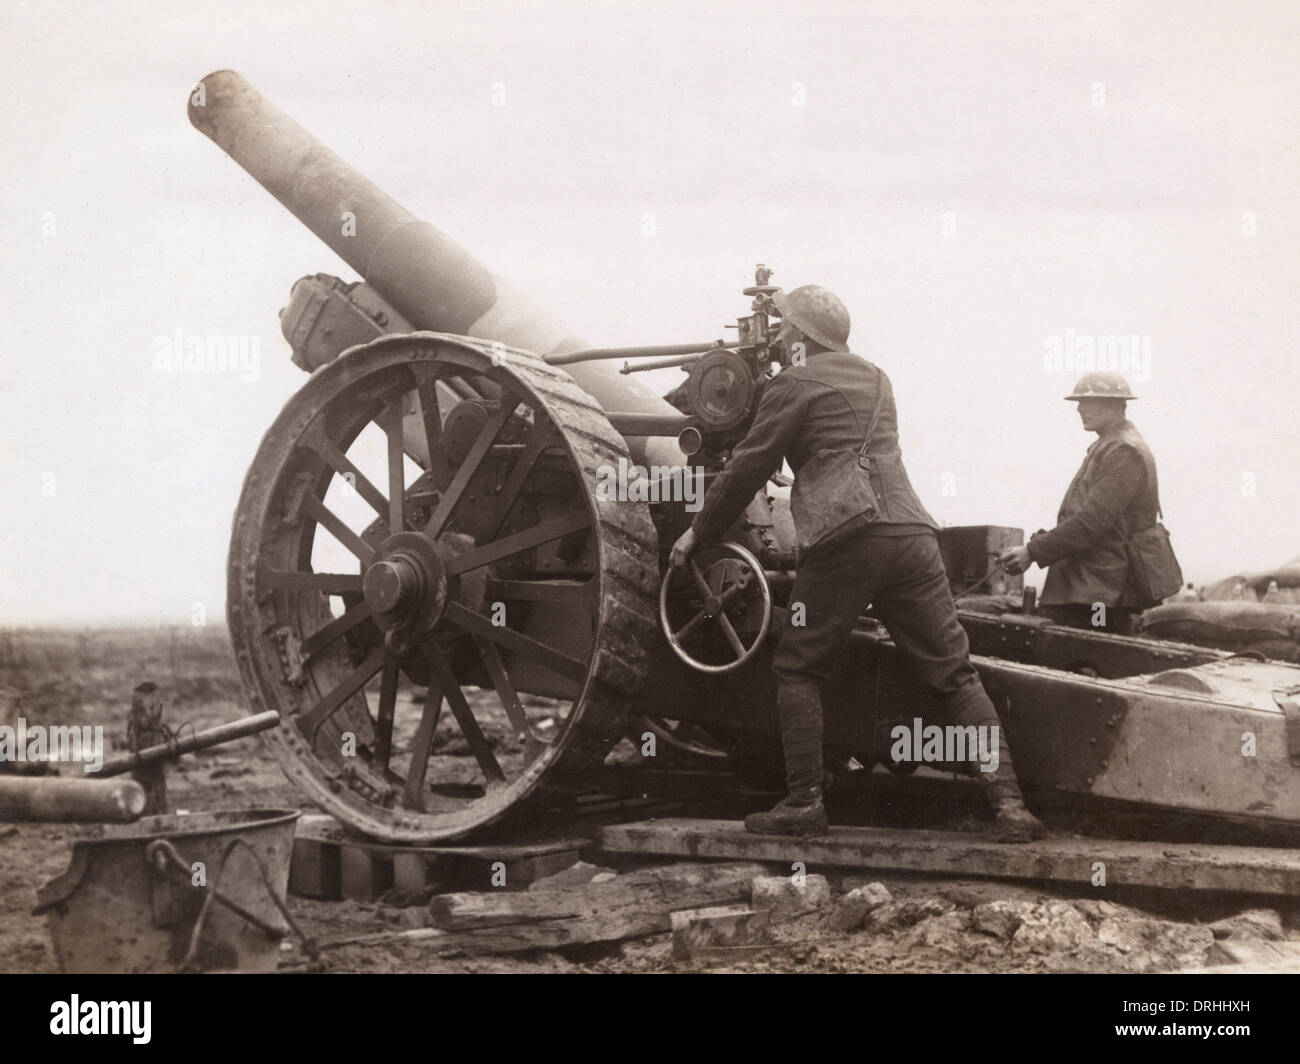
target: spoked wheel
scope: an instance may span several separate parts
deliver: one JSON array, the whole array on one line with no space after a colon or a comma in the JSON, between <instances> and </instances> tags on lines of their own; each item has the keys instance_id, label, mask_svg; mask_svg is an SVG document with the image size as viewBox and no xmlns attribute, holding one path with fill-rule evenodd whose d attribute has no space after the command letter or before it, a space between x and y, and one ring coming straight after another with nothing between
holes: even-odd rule
<instances>
[{"instance_id":1,"label":"spoked wheel","mask_svg":"<svg viewBox=\"0 0 1300 1064\"><path fill-rule=\"evenodd\" d=\"M663 574L659 597L659 618L661 629L675 654L694 670L714 674L734 671L753 658L769 632L772 614L772 595L761 563L747 550L735 542L726 541L697 550L681 569L670 568Z\"/></svg>"},{"instance_id":2,"label":"spoked wheel","mask_svg":"<svg viewBox=\"0 0 1300 1064\"><path fill-rule=\"evenodd\" d=\"M229 565L229 623L246 691L254 707L276 709L283 723L266 737L290 778L331 814L367 835L397 843L447 841L542 807L579 786L627 727L625 703L646 681L645 648L654 630L655 533L644 504L597 497L597 470L627 456L624 443L586 392L533 355L463 338L419 333L382 339L352 351L322 369L292 398L264 438L246 479L234 525Z\"/></svg>"}]
</instances>

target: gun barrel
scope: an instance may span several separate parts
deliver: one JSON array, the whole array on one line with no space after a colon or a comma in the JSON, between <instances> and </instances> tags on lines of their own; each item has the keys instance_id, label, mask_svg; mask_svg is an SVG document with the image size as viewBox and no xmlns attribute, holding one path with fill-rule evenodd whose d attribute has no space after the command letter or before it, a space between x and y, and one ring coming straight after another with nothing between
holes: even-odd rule
<instances>
[{"instance_id":1,"label":"gun barrel","mask_svg":"<svg viewBox=\"0 0 1300 1064\"><path fill-rule=\"evenodd\" d=\"M206 76L191 94L188 109L190 123L216 143L417 328L495 340L544 355L583 349L587 344L512 287L500 280L450 237L414 215L331 151L233 71L221 70ZM651 414L674 413L673 408L640 382L621 375L615 367L597 362L572 366L571 376L605 408ZM655 451L654 461L678 464L685 459L672 440L629 441L634 452Z\"/></svg>"}]
</instances>

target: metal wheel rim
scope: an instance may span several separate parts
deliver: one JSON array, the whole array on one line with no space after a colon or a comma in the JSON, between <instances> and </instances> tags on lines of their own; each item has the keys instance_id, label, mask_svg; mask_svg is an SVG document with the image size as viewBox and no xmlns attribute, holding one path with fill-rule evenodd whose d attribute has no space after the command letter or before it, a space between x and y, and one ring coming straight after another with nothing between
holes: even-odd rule
<instances>
[{"instance_id":1,"label":"metal wheel rim","mask_svg":"<svg viewBox=\"0 0 1300 1064\"><path fill-rule=\"evenodd\" d=\"M365 834L392 841L429 842L463 837L516 814L550 805L576 786L617 740L627 724L621 702L645 680L645 639L653 627L653 570L643 559L654 556L654 533L644 503L595 500L591 477L581 475L597 459L614 463L627 451L594 402L567 377L528 353L438 333L385 338L351 351L322 369L291 399L264 438L248 474L232 534L229 575L228 618L246 692L253 707L318 706L327 700L311 679L302 685L307 695L295 699L284 676L274 674L263 631L268 612L275 621L292 614L276 596L295 593L278 587L268 590L262 577L262 547L301 442L319 419L326 419L329 403L369 380L408 371L418 380L414 365L445 365L509 384L536 415L543 413L559 435L584 500L594 556L591 656L567 717L550 744L527 761L518 776L467 800L461 809L432 812L387 807L339 783L339 768L324 765L297 724L311 709L294 713L266 738L290 778L329 812ZM386 663L370 673L371 678L389 669ZM325 527L317 522L308 539Z\"/></svg>"}]
</instances>

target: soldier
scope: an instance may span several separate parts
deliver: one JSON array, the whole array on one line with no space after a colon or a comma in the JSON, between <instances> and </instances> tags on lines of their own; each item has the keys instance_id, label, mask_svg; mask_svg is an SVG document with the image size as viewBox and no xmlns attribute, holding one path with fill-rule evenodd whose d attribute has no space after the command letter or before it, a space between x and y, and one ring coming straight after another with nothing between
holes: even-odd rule
<instances>
[{"instance_id":1,"label":"soldier","mask_svg":"<svg viewBox=\"0 0 1300 1064\"><path fill-rule=\"evenodd\" d=\"M828 677L863 608L871 602L910 667L939 694L956 725L999 726L998 715L969 659L967 635L958 620L936 539L937 525L916 496L901 460L892 387L884 371L848 351L849 315L841 301L824 287L809 285L773 297L783 319L776 339L784 368L766 387L752 426L710 488L692 525L673 546L671 564L681 566L697 545L722 537L785 457L796 474L790 503L797 533L799 562L790 601L804 603L806 626L786 626L780 637L773 666L789 793L773 810L746 817L746 829L756 833L809 835L827 830L823 797L823 720L819 684ZM998 770L980 774L997 815L998 838L1018 842L1045 835L1044 827L1024 805L1001 727Z\"/></svg>"},{"instance_id":2,"label":"soldier","mask_svg":"<svg viewBox=\"0 0 1300 1064\"><path fill-rule=\"evenodd\" d=\"M1127 402L1136 399L1123 375L1111 372L1091 372L1081 377L1066 400L1076 402L1083 429L1098 435L1067 490L1058 514L1058 524L1050 531L1037 531L1027 545L1006 550L999 559L1011 574L1022 573L1033 563L1048 569L1041 599L1043 613L1055 623L1130 635L1136 614L1155 603L1139 602L1128 579L1127 540L1135 533L1155 524L1159 507L1155 460L1146 442L1126 416Z\"/></svg>"}]
</instances>

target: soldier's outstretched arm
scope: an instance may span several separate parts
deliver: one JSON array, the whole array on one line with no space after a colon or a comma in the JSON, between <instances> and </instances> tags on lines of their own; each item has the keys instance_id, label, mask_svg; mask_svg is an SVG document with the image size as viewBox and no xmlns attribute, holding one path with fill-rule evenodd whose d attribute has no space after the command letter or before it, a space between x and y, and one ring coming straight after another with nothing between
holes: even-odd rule
<instances>
[{"instance_id":1,"label":"soldier's outstretched arm","mask_svg":"<svg viewBox=\"0 0 1300 1064\"><path fill-rule=\"evenodd\" d=\"M786 372L777 375L766 387L753 423L745 437L735 448L722 473L714 480L691 526L697 542L705 542L722 536L782 462L804 419L809 401L802 383L792 374Z\"/></svg>"},{"instance_id":2,"label":"soldier's outstretched arm","mask_svg":"<svg viewBox=\"0 0 1300 1064\"><path fill-rule=\"evenodd\" d=\"M1103 459L1098 481L1085 497L1081 510L1049 531L1035 535L1026 546L1030 557L1041 566L1049 566L1059 559L1095 546L1101 536L1117 522L1145 481L1146 473L1140 455L1131 447L1121 445Z\"/></svg>"}]
</instances>

